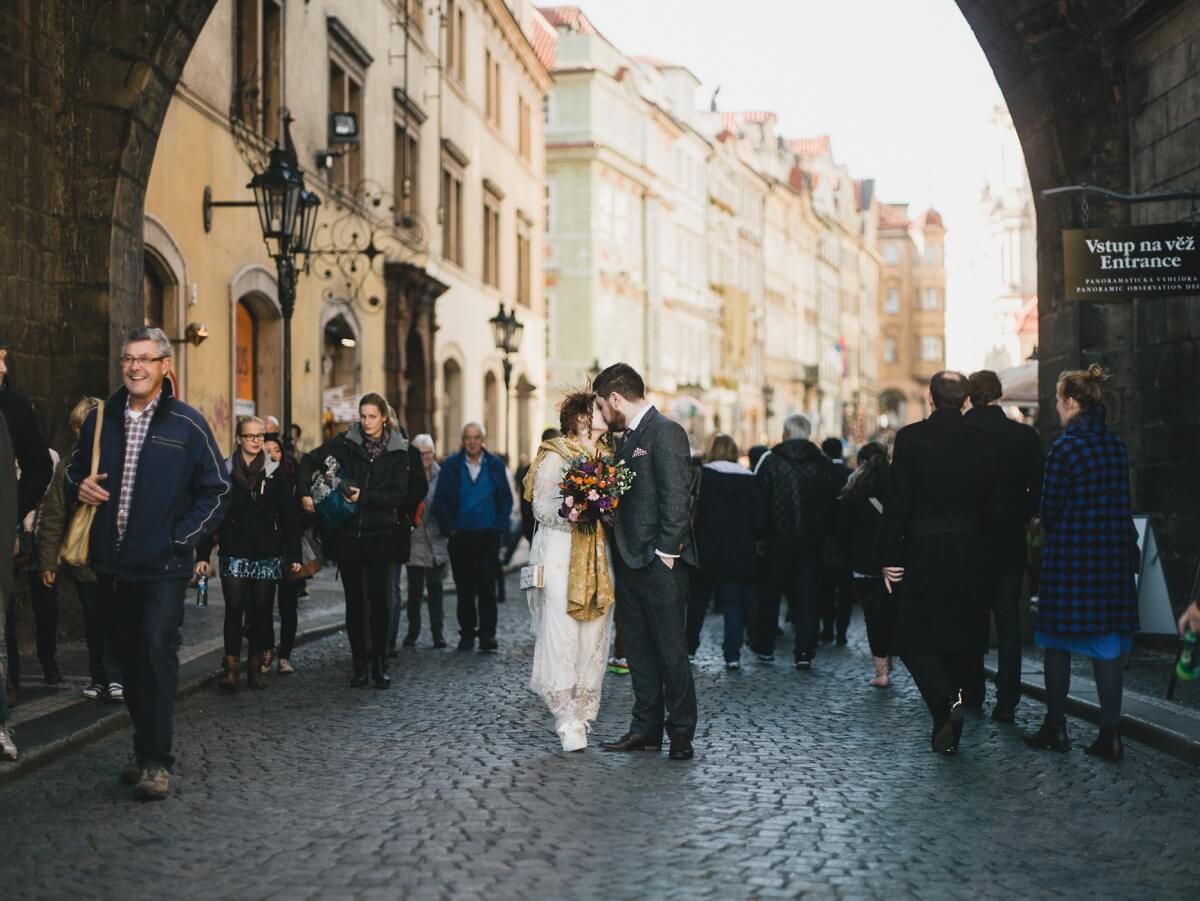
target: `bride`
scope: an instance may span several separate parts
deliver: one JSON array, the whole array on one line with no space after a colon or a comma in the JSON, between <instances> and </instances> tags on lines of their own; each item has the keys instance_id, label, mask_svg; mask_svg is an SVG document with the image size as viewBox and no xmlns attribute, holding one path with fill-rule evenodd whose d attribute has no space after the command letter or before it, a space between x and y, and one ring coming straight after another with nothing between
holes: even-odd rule
<instances>
[{"instance_id":1,"label":"bride","mask_svg":"<svg viewBox=\"0 0 1200 901\"><path fill-rule=\"evenodd\" d=\"M530 688L543 699L553 716L564 751L583 751L587 746L587 732L599 709L614 600L612 570L603 527L590 534L576 531L559 513L563 501L559 486L567 463L581 454L595 455L601 449L608 451L606 427L594 409L594 395L584 391L567 394L559 407L562 437L543 442L524 484L525 499L531 500L537 527L532 544L529 564L544 566L544 588L528 591L535 645Z\"/></svg>"}]
</instances>

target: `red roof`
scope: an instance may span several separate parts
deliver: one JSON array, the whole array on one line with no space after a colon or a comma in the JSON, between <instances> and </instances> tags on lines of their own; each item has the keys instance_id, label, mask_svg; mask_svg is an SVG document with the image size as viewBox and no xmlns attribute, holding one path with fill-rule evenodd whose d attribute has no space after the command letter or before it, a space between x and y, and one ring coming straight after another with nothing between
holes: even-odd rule
<instances>
[{"instance_id":1,"label":"red roof","mask_svg":"<svg viewBox=\"0 0 1200 901\"><path fill-rule=\"evenodd\" d=\"M914 225L921 229L936 227L939 228L944 228L942 217L935 209L929 208L916 218Z\"/></svg>"},{"instance_id":2,"label":"red roof","mask_svg":"<svg viewBox=\"0 0 1200 901\"><path fill-rule=\"evenodd\" d=\"M551 6L549 7L537 7L538 11L542 14L551 26L558 28L565 28L579 33L603 37L579 6Z\"/></svg>"},{"instance_id":3,"label":"red roof","mask_svg":"<svg viewBox=\"0 0 1200 901\"><path fill-rule=\"evenodd\" d=\"M787 146L794 153L804 158L821 156L831 152L831 140L827 134L812 138L791 138L786 141Z\"/></svg>"},{"instance_id":4,"label":"red roof","mask_svg":"<svg viewBox=\"0 0 1200 901\"><path fill-rule=\"evenodd\" d=\"M1018 333L1037 333L1039 324L1038 302L1037 295L1027 297L1020 313L1016 316Z\"/></svg>"},{"instance_id":5,"label":"red roof","mask_svg":"<svg viewBox=\"0 0 1200 901\"><path fill-rule=\"evenodd\" d=\"M907 212L907 204L896 204L880 203L879 208L879 227L884 228L908 228L909 220Z\"/></svg>"},{"instance_id":6,"label":"red roof","mask_svg":"<svg viewBox=\"0 0 1200 901\"><path fill-rule=\"evenodd\" d=\"M532 19L532 26L531 43L536 56L548 71L554 68L556 61L556 51L557 35L553 27L541 13L535 9Z\"/></svg>"}]
</instances>

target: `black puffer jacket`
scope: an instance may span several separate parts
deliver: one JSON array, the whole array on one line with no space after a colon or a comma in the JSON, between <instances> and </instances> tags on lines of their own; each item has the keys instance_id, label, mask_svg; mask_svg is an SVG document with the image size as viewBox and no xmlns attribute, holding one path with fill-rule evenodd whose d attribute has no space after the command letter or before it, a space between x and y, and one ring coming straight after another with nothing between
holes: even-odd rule
<instances>
[{"instance_id":1,"label":"black puffer jacket","mask_svg":"<svg viewBox=\"0 0 1200 901\"><path fill-rule=\"evenodd\" d=\"M222 559L233 557L250 560L282 558L286 564L301 562L299 513L291 486L278 463L268 460L252 491L248 491L231 478L230 504L217 534L206 536L197 547L197 560L208 561L215 544ZM231 470L233 463L226 462Z\"/></svg>"},{"instance_id":2,"label":"black puffer jacket","mask_svg":"<svg viewBox=\"0 0 1200 901\"><path fill-rule=\"evenodd\" d=\"M310 496L313 473L324 468L327 457L333 457L338 463L340 476L360 489L356 514L331 538L325 537L325 554L341 562L385 558L397 563L406 562L409 556L413 516L427 492L427 483L419 452L411 446L403 432L391 431L386 450L373 462L367 451L361 427L355 423L346 431L305 455L300 464L297 491L300 496Z\"/></svg>"},{"instance_id":3,"label":"black puffer jacket","mask_svg":"<svg viewBox=\"0 0 1200 901\"><path fill-rule=\"evenodd\" d=\"M750 471L735 463L721 461L705 465L702 469L695 524L695 537L700 570L717 578L750 582L757 576L756 541L761 537L763 508L758 496L760 486Z\"/></svg>"},{"instance_id":4,"label":"black puffer jacket","mask_svg":"<svg viewBox=\"0 0 1200 901\"><path fill-rule=\"evenodd\" d=\"M831 536L834 498L833 465L816 444L808 440L794 439L780 443L761 459L756 474L766 506L766 542L768 547L820 550Z\"/></svg>"}]
</instances>

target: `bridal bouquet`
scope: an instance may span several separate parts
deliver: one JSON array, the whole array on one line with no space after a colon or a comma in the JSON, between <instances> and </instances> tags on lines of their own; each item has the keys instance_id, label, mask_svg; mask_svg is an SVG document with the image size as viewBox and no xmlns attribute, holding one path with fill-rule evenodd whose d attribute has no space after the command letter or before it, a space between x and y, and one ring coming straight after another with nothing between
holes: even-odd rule
<instances>
[{"instance_id":1,"label":"bridal bouquet","mask_svg":"<svg viewBox=\"0 0 1200 901\"><path fill-rule=\"evenodd\" d=\"M559 486L564 500L558 514L585 532L594 531L598 522L609 518L618 509L621 497L631 488L635 474L627 465L612 454L604 452L596 456L581 454L569 461Z\"/></svg>"}]
</instances>

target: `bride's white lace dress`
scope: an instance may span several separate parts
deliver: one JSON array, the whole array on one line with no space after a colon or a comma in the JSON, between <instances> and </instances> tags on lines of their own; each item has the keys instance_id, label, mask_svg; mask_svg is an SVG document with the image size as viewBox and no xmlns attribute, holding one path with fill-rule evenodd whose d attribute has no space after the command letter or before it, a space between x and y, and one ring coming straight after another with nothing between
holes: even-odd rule
<instances>
[{"instance_id":1,"label":"bride's white lace dress","mask_svg":"<svg viewBox=\"0 0 1200 901\"><path fill-rule=\"evenodd\" d=\"M545 454L536 472L532 504L537 526L531 549L530 562L544 566L544 589L528 591L535 645L530 688L542 698L555 718L556 728L567 749L571 735L586 742L586 726L597 717L606 665L613 606L603 616L583 623L568 614L567 595L572 527L558 515L562 502L559 486L566 461L558 453Z\"/></svg>"}]
</instances>

